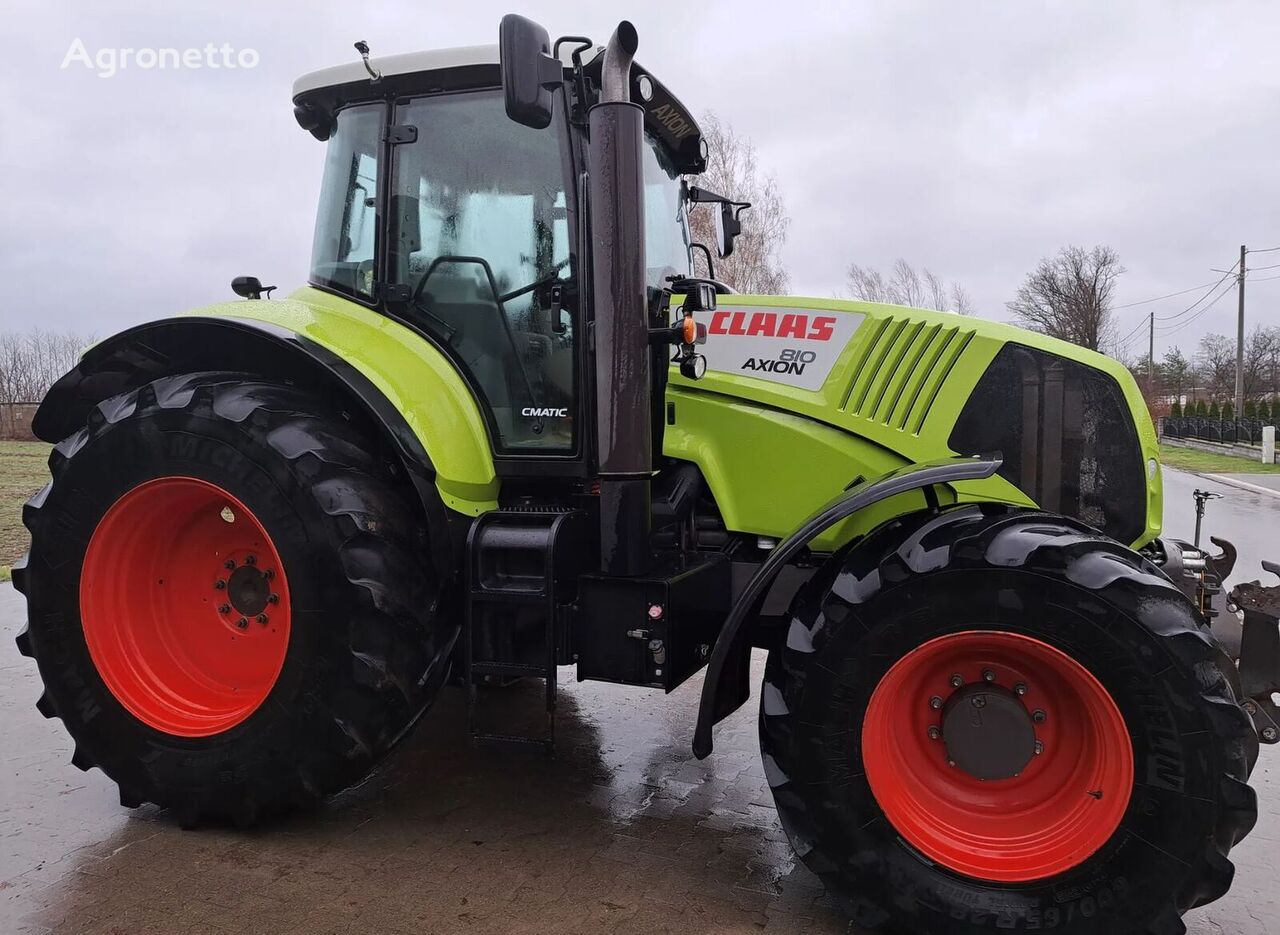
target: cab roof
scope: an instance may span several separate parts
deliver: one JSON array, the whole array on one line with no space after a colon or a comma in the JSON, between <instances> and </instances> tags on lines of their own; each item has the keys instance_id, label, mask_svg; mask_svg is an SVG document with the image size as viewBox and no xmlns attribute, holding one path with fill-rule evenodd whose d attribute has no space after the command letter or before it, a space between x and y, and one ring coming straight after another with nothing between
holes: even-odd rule
<instances>
[{"instance_id":1,"label":"cab roof","mask_svg":"<svg viewBox=\"0 0 1280 935\"><path fill-rule=\"evenodd\" d=\"M369 66L381 76L375 83L359 56L346 63L304 74L293 83L292 96L298 123L322 140L327 138L333 114L348 104L428 91L459 89L499 83L500 59L499 45L491 44L370 57ZM631 71L632 99L644 108L646 130L659 140L680 172L695 174L705 169L706 152L694 116L650 73L636 62ZM592 46L581 50L584 76L598 87L603 47ZM570 70L575 42L564 42L559 51L561 62Z\"/></svg>"},{"instance_id":2,"label":"cab roof","mask_svg":"<svg viewBox=\"0 0 1280 935\"><path fill-rule=\"evenodd\" d=\"M386 78L397 76L480 66L500 66L499 45L492 44L470 46L370 57L370 65ZM301 95L320 90L369 80L369 75L359 57L349 62L304 74L294 82L292 94L295 100ZM569 57L572 48L564 48L561 53L561 59L567 65L571 64ZM594 52L584 57L589 59Z\"/></svg>"}]
</instances>

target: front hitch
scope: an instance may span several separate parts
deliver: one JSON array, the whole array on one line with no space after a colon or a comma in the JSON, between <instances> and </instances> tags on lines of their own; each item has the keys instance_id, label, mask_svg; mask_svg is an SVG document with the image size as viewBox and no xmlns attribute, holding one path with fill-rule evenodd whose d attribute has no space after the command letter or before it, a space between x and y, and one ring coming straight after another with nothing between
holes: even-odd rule
<instances>
[{"instance_id":1,"label":"front hitch","mask_svg":"<svg viewBox=\"0 0 1280 935\"><path fill-rule=\"evenodd\" d=\"M1243 612L1243 629L1239 665L1239 672L1244 698L1242 705L1253 720L1261 742L1269 744L1280 742L1280 711L1275 700L1280 697L1280 586L1266 586L1257 581L1238 584L1230 593L1230 603ZM1280 577L1280 565L1263 560L1262 565L1265 571Z\"/></svg>"}]
</instances>

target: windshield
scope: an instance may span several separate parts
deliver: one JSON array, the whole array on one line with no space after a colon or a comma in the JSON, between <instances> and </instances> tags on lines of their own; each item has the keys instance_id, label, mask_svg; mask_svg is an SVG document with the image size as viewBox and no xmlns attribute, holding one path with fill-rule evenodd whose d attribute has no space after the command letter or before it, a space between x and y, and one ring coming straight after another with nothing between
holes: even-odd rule
<instances>
[{"instance_id":1,"label":"windshield","mask_svg":"<svg viewBox=\"0 0 1280 935\"><path fill-rule=\"evenodd\" d=\"M690 275L690 247L684 191L680 176L670 164L654 140L649 139L645 148L644 163L646 280L649 286L659 288L668 287L667 277L673 275L686 276Z\"/></svg>"}]
</instances>

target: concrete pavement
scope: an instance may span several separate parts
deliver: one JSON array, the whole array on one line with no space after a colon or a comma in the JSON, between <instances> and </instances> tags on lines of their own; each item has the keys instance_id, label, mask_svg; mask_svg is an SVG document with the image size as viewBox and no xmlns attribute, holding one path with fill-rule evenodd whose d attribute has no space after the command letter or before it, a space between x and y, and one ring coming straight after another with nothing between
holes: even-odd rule
<instances>
[{"instance_id":1,"label":"concrete pavement","mask_svg":"<svg viewBox=\"0 0 1280 935\"><path fill-rule=\"evenodd\" d=\"M472 747L466 739L461 691L446 688L443 698L381 771L315 813L247 832L212 829L184 832L154 806L131 812L117 805L115 786L96 770L83 774L70 765L71 743L58 721L44 721L33 708L40 687L33 664L18 655L11 639L21 625L23 602L9 585L0 585L0 732L6 749L0 768L0 933L272 933L713 933L831 933L851 931L816 879L797 863L781 831L759 761L754 700L720 727L716 754L704 763L692 759L689 745L700 678L667 697L641 689L563 680L555 760ZM1280 750L1264 748L1253 778L1263 806L1257 829L1231 854L1237 866L1236 886L1224 900L1188 915L1191 935L1275 935L1280 929L1274 870L1280 862ZM1257 557L1280 557L1280 549L1268 550L1280 523L1280 499L1222 487L1227 497L1211 504L1206 530L1236 539L1246 556L1242 576L1255 578ZM1169 532L1189 538L1193 519L1190 490L1208 483L1194 475L1165 473ZM486 699L500 709L538 711L539 687L519 684Z\"/></svg>"}]
</instances>

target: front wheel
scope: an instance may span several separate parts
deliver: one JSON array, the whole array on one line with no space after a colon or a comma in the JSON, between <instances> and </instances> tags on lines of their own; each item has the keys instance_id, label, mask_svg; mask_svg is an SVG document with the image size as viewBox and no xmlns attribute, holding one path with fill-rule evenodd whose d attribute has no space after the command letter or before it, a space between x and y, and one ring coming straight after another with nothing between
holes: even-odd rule
<instances>
[{"instance_id":1,"label":"front wheel","mask_svg":"<svg viewBox=\"0 0 1280 935\"><path fill-rule=\"evenodd\" d=\"M770 654L759 716L765 767L785 829L801 858L845 901L859 926L906 932L984 933L1037 931L1174 935L1185 931L1180 914L1225 894L1234 872L1226 853L1254 826L1257 802L1246 781L1258 748L1251 724L1234 699L1228 661L1179 591L1151 563L1087 527L1062 517L975 506L906 518L834 557L799 596L785 643Z\"/></svg>"}]
</instances>

